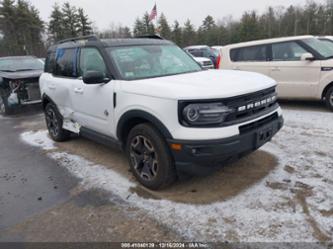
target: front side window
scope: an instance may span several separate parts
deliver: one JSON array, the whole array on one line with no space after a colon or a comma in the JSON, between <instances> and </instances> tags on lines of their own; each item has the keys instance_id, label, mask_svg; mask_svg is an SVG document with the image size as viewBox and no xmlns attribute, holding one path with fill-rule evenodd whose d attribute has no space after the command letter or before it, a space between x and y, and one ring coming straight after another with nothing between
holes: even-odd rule
<instances>
[{"instance_id":1,"label":"front side window","mask_svg":"<svg viewBox=\"0 0 333 249\"><path fill-rule=\"evenodd\" d=\"M30 57L16 57L11 58L6 58L0 59L0 71L14 72L23 71L39 70L43 70L44 66L43 62L36 58Z\"/></svg>"},{"instance_id":2,"label":"front side window","mask_svg":"<svg viewBox=\"0 0 333 249\"><path fill-rule=\"evenodd\" d=\"M293 42L286 42L282 43L272 44L272 60L275 61L300 61L301 59L302 54L307 53L307 51L296 42L292 41Z\"/></svg>"},{"instance_id":3,"label":"front side window","mask_svg":"<svg viewBox=\"0 0 333 249\"><path fill-rule=\"evenodd\" d=\"M108 48L107 50L111 58L114 62L121 76L125 80L132 80L149 78L166 76L201 71L202 69L188 54L178 47L174 45L136 45L138 46L112 47Z\"/></svg>"},{"instance_id":4,"label":"front side window","mask_svg":"<svg viewBox=\"0 0 333 249\"><path fill-rule=\"evenodd\" d=\"M306 39L302 40L306 45L310 47L318 53L324 58L328 59L333 57L333 53L332 46L328 41L324 42L314 38L308 38L310 39Z\"/></svg>"},{"instance_id":5,"label":"front side window","mask_svg":"<svg viewBox=\"0 0 333 249\"><path fill-rule=\"evenodd\" d=\"M248 62L267 61L267 50L266 45L262 45L258 46L247 47L236 49L231 50L230 55L232 61L237 62Z\"/></svg>"},{"instance_id":6,"label":"front side window","mask_svg":"<svg viewBox=\"0 0 333 249\"><path fill-rule=\"evenodd\" d=\"M104 73L105 77L107 74L107 72L105 63L99 51L95 48L83 48L82 50L81 48L80 61L79 72L79 76L83 76L87 71L98 71Z\"/></svg>"},{"instance_id":7,"label":"front side window","mask_svg":"<svg viewBox=\"0 0 333 249\"><path fill-rule=\"evenodd\" d=\"M77 77L76 66L77 62L76 57L77 59L77 51L79 50L72 48L74 49L57 49L56 53L55 64L55 69L54 74L58 76L67 77Z\"/></svg>"}]
</instances>

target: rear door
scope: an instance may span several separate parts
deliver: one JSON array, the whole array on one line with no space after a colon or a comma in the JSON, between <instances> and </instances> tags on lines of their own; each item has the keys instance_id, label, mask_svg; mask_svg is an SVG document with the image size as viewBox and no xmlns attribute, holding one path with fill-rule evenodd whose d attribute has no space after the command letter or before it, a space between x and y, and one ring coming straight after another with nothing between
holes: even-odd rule
<instances>
[{"instance_id":1,"label":"rear door","mask_svg":"<svg viewBox=\"0 0 333 249\"><path fill-rule=\"evenodd\" d=\"M252 46L239 48L235 48L230 50L230 57L231 63L229 67L230 69L237 70L247 71L260 73L265 75L269 75L270 73L268 59L269 61L268 46L266 45L258 45L256 46Z\"/></svg>"},{"instance_id":2,"label":"rear door","mask_svg":"<svg viewBox=\"0 0 333 249\"><path fill-rule=\"evenodd\" d=\"M76 48L70 48L68 49L58 49L54 52L49 55L46 68L46 72L43 76L42 81L43 92L45 92L57 106L58 109L64 118L71 118L74 112L70 95L71 89L71 84L75 81L77 76L76 71Z\"/></svg>"},{"instance_id":3,"label":"rear door","mask_svg":"<svg viewBox=\"0 0 333 249\"><path fill-rule=\"evenodd\" d=\"M111 132L113 127L113 93L114 91L112 81L106 84L105 83L99 84L85 84L82 78L86 71L99 71L104 73L106 77L110 77L102 54L96 47L91 47L87 48L81 48L80 53L78 67L78 73L79 77L72 85L71 93L75 115L75 119L80 125L106 135L112 136Z\"/></svg>"},{"instance_id":4,"label":"rear door","mask_svg":"<svg viewBox=\"0 0 333 249\"><path fill-rule=\"evenodd\" d=\"M321 63L319 60L311 61L302 61L301 57L303 53L310 53L296 41L287 41L289 42L275 43L271 45L272 56L270 64L270 76L278 82L278 91L279 97L286 98L315 98L316 96L318 83L320 78L321 70Z\"/></svg>"}]
</instances>

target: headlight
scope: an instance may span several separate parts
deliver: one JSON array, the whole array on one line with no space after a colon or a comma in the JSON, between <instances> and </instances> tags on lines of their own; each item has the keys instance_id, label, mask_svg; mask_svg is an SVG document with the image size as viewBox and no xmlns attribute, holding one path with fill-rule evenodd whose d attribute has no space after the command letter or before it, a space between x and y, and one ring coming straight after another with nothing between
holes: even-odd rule
<instances>
[{"instance_id":1,"label":"headlight","mask_svg":"<svg viewBox=\"0 0 333 249\"><path fill-rule=\"evenodd\" d=\"M182 111L182 123L185 125L196 126L213 125L222 123L224 121L228 114L230 114L233 110L227 107L221 103L199 103L197 104L190 104L184 107Z\"/></svg>"}]
</instances>

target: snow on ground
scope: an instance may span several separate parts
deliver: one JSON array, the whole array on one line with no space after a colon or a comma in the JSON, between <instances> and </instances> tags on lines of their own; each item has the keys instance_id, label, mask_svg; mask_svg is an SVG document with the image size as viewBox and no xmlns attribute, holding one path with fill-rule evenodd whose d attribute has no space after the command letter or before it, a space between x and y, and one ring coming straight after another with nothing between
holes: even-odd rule
<instances>
[{"instance_id":1,"label":"snow on ground","mask_svg":"<svg viewBox=\"0 0 333 249\"><path fill-rule=\"evenodd\" d=\"M126 205L134 206L143 210L150 216L190 240L203 241L216 241L281 242L292 242L299 241L308 242L322 240L332 240L333 228L332 216L333 198L333 155L330 151L333 147L333 114L317 112L285 110L284 114L286 122L285 126L273 140L272 142L264 146L263 150L275 155L279 160L279 166L266 177L255 185L234 197L226 201L214 203L207 205L183 204L165 200L144 199L129 190L137 185L118 173L105 167L86 160L82 157L64 152L48 152L49 156L58 161L59 165L68 169L70 173L79 178L83 187L87 189L102 189L123 200ZM22 139L30 145L37 146L45 150L56 148L44 130L37 132L27 132L22 134Z\"/></svg>"},{"instance_id":2,"label":"snow on ground","mask_svg":"<svg viewBox=\"0 0 333 249\"><path fill-rule=\"evenodd\" d=\"M56 149L56 147L54 143L48 136L48 131L44 130L42 131L38 131L36 132L30 131L22 133L21 136L22 140L28 144L33 145L31 146L39 147L46 151Z\"/></svg>"}]
</instances>

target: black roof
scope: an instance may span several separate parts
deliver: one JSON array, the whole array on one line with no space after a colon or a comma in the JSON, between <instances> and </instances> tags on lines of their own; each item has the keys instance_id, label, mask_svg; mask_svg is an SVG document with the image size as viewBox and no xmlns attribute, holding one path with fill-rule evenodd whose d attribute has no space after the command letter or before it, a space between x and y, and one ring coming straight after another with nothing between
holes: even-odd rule
<instances>
[{"instance_id":1,"label":"black roof","mask_svg":"<svg viewBox=\"0 0 333 249\"><path fill-rule=\"evenodd\" d=\"M155 38L153 38L147 37L149 38L142 37L144 38L140 38L108 39L88 39L90 38L84 39L86 38L80 39L72 39L74 40L69 39L59 43L49 48L49 51L54 51L58 48L72 48L89 46L104 47L115 47L124 46L147 45L168 45L173 44L172 42L167 40Z\"/></svg>"}]
</instances>

